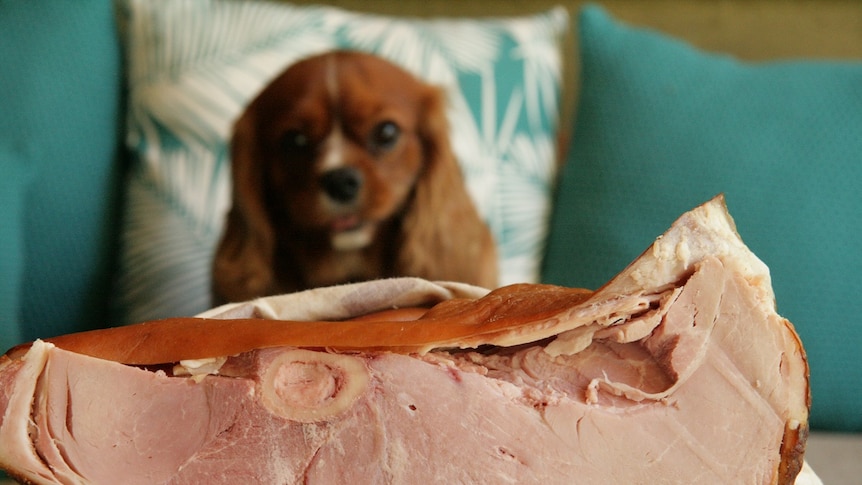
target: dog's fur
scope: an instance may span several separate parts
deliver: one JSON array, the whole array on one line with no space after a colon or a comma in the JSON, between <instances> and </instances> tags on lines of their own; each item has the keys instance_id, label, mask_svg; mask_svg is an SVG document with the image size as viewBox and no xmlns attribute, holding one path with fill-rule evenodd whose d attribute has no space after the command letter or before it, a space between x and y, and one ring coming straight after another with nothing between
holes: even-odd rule
<instances>
[{"instance_id":1,"label":"dog's fur","mask_svg":"<svg viewBox=\"0 0 862 485\"><path fill-rule=\"evenodd\" d=\"M232 148L233 203L213 264L213 292L214 304L322 286L394 276L417 276L432 280L459 281L492 288L497 285L497 258L493 238L474 208L449 144L444 99L440 90L419 81L405 71L375 56L354 52L337 51L309 58L294 64L272 82L251 102L234 126Z\"/></svg>"}]
</instances>

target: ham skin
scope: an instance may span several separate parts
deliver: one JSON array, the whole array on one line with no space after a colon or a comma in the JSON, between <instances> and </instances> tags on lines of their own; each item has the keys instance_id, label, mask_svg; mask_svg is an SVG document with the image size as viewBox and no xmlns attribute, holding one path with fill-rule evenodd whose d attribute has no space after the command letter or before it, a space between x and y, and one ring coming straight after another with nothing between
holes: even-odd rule
<instances>
[{"instance_id":1,"label":"ham skin","mask_svg":"<svg viewBox=\"0 0 862 485\"><path fill-rule=\"evenodd\" d=\"M802 465L810 402L805 351L790 323L776 314L768 269L741 242L721 196L687 213L627 268L596 292L542 285L513 285L490 292L460 288L451 295L403 310L367 314L355 319L309 322L276 320L290 313L295 296L281 300L266 299L217 309L200 318L181 318L44 339L10 350L0 362L0 465L26 483L520 483L793 483ZM322 290L324 295L346 293L343 288ZM385 289L405 281L380 282Z\"/></svg>"}]
</instances>

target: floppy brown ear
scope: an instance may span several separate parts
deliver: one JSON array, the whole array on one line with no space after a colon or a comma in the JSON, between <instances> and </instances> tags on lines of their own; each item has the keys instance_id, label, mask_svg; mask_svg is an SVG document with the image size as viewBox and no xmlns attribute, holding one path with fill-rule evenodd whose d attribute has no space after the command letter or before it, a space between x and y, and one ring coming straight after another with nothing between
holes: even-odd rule
<instances>
[{"instance_id":1,"label":"floppy brown ear","mask_svg":"<svg viewBox=\"0 0 862 485\"><path fill-rule=\"evenodd\" d=\"M398 256L398 269L404 274L420 276L433 280L453 280L493 288L498 285L496 248L490 231L480 217L467 191L461 171L450 145L445 99L442 91L429 87L420 120L419 135L423 146L424 170L416 184L413 197L403 221L401 250Z\"/></svg>"},{"instance_id":2,"label":"floppy brown ear","mask_svg":"<svg viewBox=\"0 0 862 485\"><path fill-rule=\"evenodd\" d=\"M232 206L227 216L225 227L213 260L212 288L213 304L219 304L231 301L243 301L268 294L274 285L272 268L274 240L274 232L264 206L263 174L256 135L256 124L251 108L247 110L235 124L231 145L231 168L233 184L232 195Z\"/></svg>"}]
</instances>

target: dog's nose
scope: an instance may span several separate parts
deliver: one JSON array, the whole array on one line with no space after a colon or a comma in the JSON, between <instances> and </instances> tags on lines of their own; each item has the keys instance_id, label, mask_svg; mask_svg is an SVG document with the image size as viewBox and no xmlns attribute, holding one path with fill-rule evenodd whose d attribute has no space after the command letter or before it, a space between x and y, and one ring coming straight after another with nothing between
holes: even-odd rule
<instances>
[{"instance_id":1,"label":"dog's nose","mask_svg":"<svg viewBox=\"0 0 862 485\"><path fill-rule=\"evenodd\" d=\"M354 201L358 194L363 182L363 178L361 172L354 168L347 167L332 170L324 174L321 181L325 193L336 202L345 203Z\"/></svg>"}]
</instances>

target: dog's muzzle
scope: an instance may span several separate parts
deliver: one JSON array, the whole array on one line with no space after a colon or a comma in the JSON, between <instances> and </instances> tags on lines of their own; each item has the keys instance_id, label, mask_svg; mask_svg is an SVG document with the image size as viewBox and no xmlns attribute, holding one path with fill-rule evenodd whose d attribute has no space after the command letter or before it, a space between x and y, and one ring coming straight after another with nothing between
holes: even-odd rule
<instances>
[{"instance_id":1,"label":"dog's muzzle","mask_svg":"<svg viewBox=\"0 0 862 485\"><path fill-rule=\"evenodd\" d=\"M364 220L356 214L349 213L336 216L330 224L330 242L335 250L353 250L360 249L370 244L374 236L375 230L374 224ZM357 202L363 183L363 174L358 170L349 166L328 171L321 178L321 185L326 196L335 203L347 207Z\"/></svg>"},{"instance_id":2,"label":"dog's muzzle","mask_svg":"<svg viewBox=\"0 0 862 485\"><path fill-rule=\"evenodd\" d=\"M343 204L348 204L355 201L363 184L363 177L360 171L351 167L345 167L332 170L325 173L321 179L321 184L326 195L336 202Z\"/></svg>"}]
</instances>

